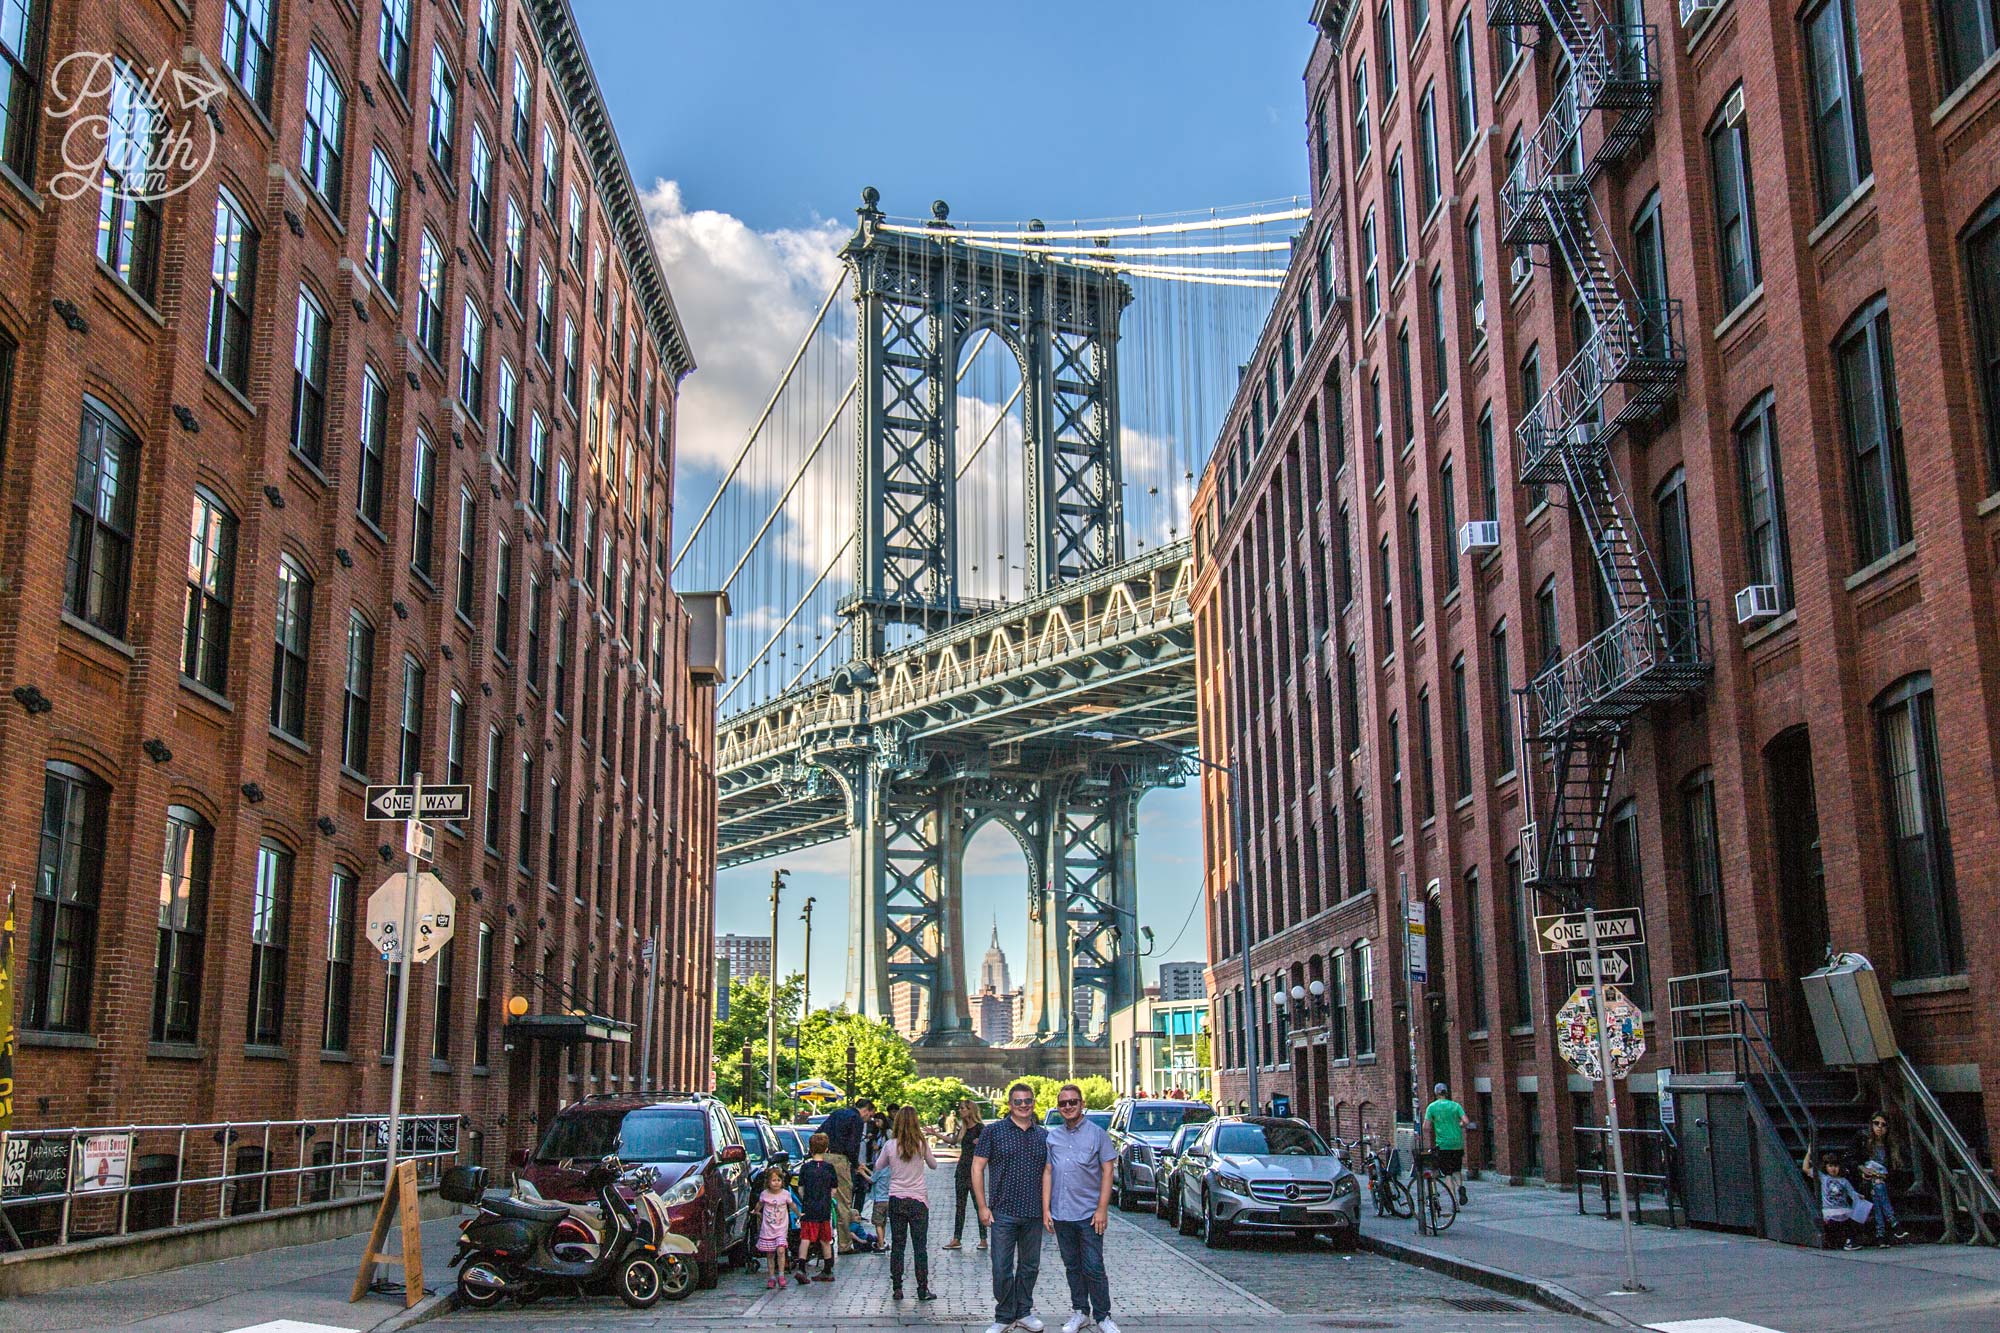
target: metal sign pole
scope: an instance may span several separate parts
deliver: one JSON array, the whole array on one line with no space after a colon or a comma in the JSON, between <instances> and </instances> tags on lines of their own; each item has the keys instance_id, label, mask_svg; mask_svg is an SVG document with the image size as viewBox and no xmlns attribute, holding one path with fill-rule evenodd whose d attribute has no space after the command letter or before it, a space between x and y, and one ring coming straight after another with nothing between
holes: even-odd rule
<instances>
[{"instance_id":1,"label":"metal sign pole","mask_svg":"<svg viewBox=\"0 0 2000 1333\"><path fill-rule=\"evenodd\" d=\"M1399 873L1399 906L1404 917L1402 935L1405 988L1405 1023L1407 1039L1408 1076L1412 1099L1411 1111L1413 1167L1415 1155L1421 1151L1423 1110L1421 1080L1418 1063L1417 1012L1417 985L1414 974L1410 930L1411 910L1413 903L1408 890L1408 876L1407 871Z\"/></svg>"},{"instance_id":2,"label":"metal sign pole","mask_svg":"<svg viewBox=\"0 0 2000 1333\"><path fill-rule=\"evenodd\" d=\"M1594 907L1586 905L1584 913L1591 971L1592 995L1596 1024L1596 1040L1600 1070L1605 1090L1611 1154L1618 1196L1625 1263L1625 1290L1629 1292L1645 1291L1638 1279L1627 1180L1621 1141L1619 1114L1610 1052L1605 1003Z\"/></svg>"},{"instance_id":3,"label":"metal sign pole","mask_svg":"<svg viewBox=\"0 0 2000 1333\"><path fill-rule=\"evenodd\" d=\"M423 781L422 772L413 775L411 815L405 822L406 861L404 910L399 945L401 956L398 962L398 1009L394 1040L385 1171L385 1191L394 1170L399 1142L400 1101L405 1069L405 1047L409 1006L409 985L415 938L420 867L417 850L420 845Z\"/></svg>"}]
</instances>

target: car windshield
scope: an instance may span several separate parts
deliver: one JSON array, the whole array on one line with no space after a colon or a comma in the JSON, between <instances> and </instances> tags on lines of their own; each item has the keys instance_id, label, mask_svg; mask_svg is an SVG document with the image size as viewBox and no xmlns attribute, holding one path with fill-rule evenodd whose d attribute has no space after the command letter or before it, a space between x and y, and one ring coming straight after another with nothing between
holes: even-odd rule
<instances>
[{"instance_id":1,"label":"car windshield","mask_svg":"<svg viewBox=\"0 0 2000 1333\"><path fill-rule=\"evenodd\" d=\"M747 1160L755 1165L766 1160L766 1143L755 1120L739 1119L736 1122L745 1147Z\"/></svg>"},{"instance_id":2,"label":"car windshield","mask_svg":"<svg viewBox=\"0 0 2000 1333\"><path fill-rule=\"evenodd\" d=\"M1170 1134L1182 1125L1204 1123L1212 1117L1213 1111L1205 1106L1134 1106L1127 1124L1128 1132L1150 1134Z\"/></svg>"},{"instance_id":3,"label":"car windshield","mask_svg":"<svg viewBox=\"0 0 2000 1333\"><path fill-rule=\"evenodd\" d=\"M623 1115L595 1113L558 1116L537 1151L537 1160L596 1159L615 1153L628 1162L693 1162L708 1156L704 1112L684 1107L645 1107Z\"/></svg>"},{"instance_id":4,"label":"car windshield","mask_svg":"<svg viewBox=\"0 0 2000 1333\"><path fill-rule=\"evenodd\" d=\"M807 1156L805 1140L802 1134L797 1130L781 1128L777 1131L781 1145L795 1163Z\"/></svg>"},{"instance_id":5,"label":"car windshield","mask_svg":"<svg viewBox=\"0 0 2000 1333\"><path fill-rule=\"evenodd\" d=\"M1216 1133L1215 1151L1221 1154L1239 1155L1327 1156L1327 1148L1316 1132L1306 1125L1238 1123L1221 1126Z\"/></svg>"}]
</instances>

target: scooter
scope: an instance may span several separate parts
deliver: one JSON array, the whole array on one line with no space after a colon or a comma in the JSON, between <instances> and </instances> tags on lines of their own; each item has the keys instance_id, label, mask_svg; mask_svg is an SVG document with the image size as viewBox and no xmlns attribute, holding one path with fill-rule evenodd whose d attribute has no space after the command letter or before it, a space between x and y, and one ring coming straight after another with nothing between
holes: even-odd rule
<instances>
[{"instance_id":1,"label":"scooter","mask_svg":"<svg viewBox=\"0 0 2000 1333\"><path fill-rule=\"evenodd\" d=\"M652 1170L640 1165L627 1175L621 1185L635 1194L634 1208L640 1237L656 1246L656 1261L663 1277L663 1294L667 1300L685 1299L694 1289L698 1275L698 1247L692 1239L671 1232L663 1199L652 1186ZM515 1199L532 1204L566 1208L568 1215L558 1222L549 1246L557 1259L581 1263L596 1258L607 1225L599 1205L546 1199L525 1176L518 1176L511 1192Z\"/></svg>"},{"instance_id":2,"label":"scooter","mask_svg":"<svg viewBox=\"0 0 2000 1333\"><path fill-rule=\"evenodd\" d=\"M457 1291L460 1303L474 1309L491 1309L510 1296L525 1303L555 1290L570 1289L580 1298L606 1283L629 1308L647 1309L663 1297L666 1284L655 1245L640 1236L638 1220L617 1183L622 1166L616 1157L605 1157L586 1174L584 1185L595 1190L608 1229L594 1257L584 1261L558 1258L551 1247L557 1225L571 1214L566 1205L530 1203L487 1188L484 1167L457 1167L446 1173L439 1192L450 1202L476 1203L481 1211L463 1226L451 1265L458 1271Z\"/></svg>"}]
</instances>

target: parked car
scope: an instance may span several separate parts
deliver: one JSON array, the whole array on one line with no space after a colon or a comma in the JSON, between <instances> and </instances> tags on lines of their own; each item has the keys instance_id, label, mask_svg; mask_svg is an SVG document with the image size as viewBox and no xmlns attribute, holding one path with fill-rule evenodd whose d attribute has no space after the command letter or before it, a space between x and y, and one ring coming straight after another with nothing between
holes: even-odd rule
<instances>
[{"instance_id":1,"label":"parked car","mask_svg":"<svg viewBox=\"0 0 2000 1333\"><path fill-rule=\"evenodd\" d=\"M1213 1117L1213 1109L1206 1103L1177 1099L1122 1098L1114 1105L1108 1128L1119 1155L1114 1172L1114 1197L1121 1210L1136 1211L1141 1201L1156 1195L1156 1157L1183 1125L1204 1123Z\"/></svg>"},{"instance_id":2,"label":"parked car","mask_svg":"<svg viewBox=\"0 0 2000 1333\"><path fill-rule=\"evenodd\" d=\"M1172 1224L1178 1224L1178 1206L1177 1171L1186 1149L1202 1134L1206 1121L1199 1123L1185 1123L1177 1129L1166 1147L1157 1150L1153 1170L1155 1180L1154 1197L1154 1215Z\"/></svg>"},{"instance_id":3,"label":"parked car","mask_svg":"<svg viewBox=\"0 0 2000 1333\"><path fill-rule=\"evenodd\" d=\"M1089 1109L1084 1112L1085 1117L1094 1123L1108 1130L1110 1127L1112 1114L1111 1110L1101 1110ZM1045 1127L1052 1128L1062 1123L1062 1118L1059 1111L1052 1107L1047 1113L1043 1122Z\"/></svg>"},{"instance_id":4,"label":"parked car","mask_svg":"<svg viewBox=\"0 0 2000 1333\"><path fill-rule=\"evenodd\" d=\"M1358 1180L1311 1126L1301 1119L1257 1116L1230 1116L1213 1119L1185 1152L1176 1173L1180 1232L1191 1235L1199 1231L1208 1247L1219 1247L1232 1232L1324 1233L1341 1249L1351 1249L1359 1241L1360 1193Z\"/></svg>"},{"instance_id":5,"label":"parked car","mask_svg":"<svg viewBox=\"0 0 2000 1333\"><path fill-rule=\"evenodd\" d=\"M753 1194L761 1189L763 1174L771 1164L791 1165L791 1158L782 1139L766 1117L760 1116L736 1116L735 1122L744 1143L753 1186Z\"/></svg>"},{"instance_id":6,"label":"parked car","mask_svg":"<svg viewBox=\"0 0 2000 1333\"><path fill-rule=\"evenodd\" d=\"M810 1137L814 1131L811 1127L779 1126L774 1129L786 1154L789 1178L795 1182L799 1167L810 1157L809 1147Z\"/></svg>"},{"instance_id":7,"label":"parked car","mask_svg":"<svg viewBox=\"0 0 2000 1333\"><path fill-rule=\"evenodd\" d=\"M695 1242L699 1286L715 1287L723 1261L741 1259L747 1252L753 1183L745 1144L737 1124L721 1101L705 1094L616 1094L594 1095L559 1110L535 1151L518 1153L513 1164L545 1198L566 1202L586 1202L594 1193L584 1184L587 1171L603 1157L615 1155L626 1163L652 1166L671 1230Z\"/></svg>"}]
</instances>

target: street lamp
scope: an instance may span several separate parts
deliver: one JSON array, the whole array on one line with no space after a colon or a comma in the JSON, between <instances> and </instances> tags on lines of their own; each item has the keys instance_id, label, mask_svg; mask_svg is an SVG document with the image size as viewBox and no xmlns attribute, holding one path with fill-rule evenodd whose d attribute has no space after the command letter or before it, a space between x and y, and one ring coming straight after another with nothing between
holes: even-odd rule
<instances>
[{"instance_id":1,"label":"street lamp","mask_svg":"<svg viewBox=\"0 0 2000 1333\"><path fill-rule=\"evenodd\" d=\"M1065 1020L1066 1077L1075 1080L1075 999L1074 971L1075 949L1069 948L1064 955L1069 964L1066 999L1069 1006ZM1137 923L1136 913L1133 909L1105 901L1086 891L1073 889L1066 891L1065 897L1079 899L1099 909L1124 914ZM1138 957L1150 956L1154 947L1154 934L1150 927L1141 925L1137 928L1146 942L1146 948L1138 953ZM1114 952L1119 928L1114 921L1108 928L1114 938ZM1106 1018L1108 1042L1109 1015L1107 1011Z\"/></svg>"},{"instance_id":2,"label":"street lamp","mask_svg":"<svg viewBox=\"0 0 2000 1333\"><path fill-rule=\"evenodd\" d=\"M852 1103L855 1093L857 1051L855 1042L850 1035L845 1048L846 1090L848 1101Z\"/></svg>"},{"instance_id":3,"label":"street lamp","mask_svg":"<svg viewBox=\"0 0 2000 1333\"><path fill-rule=\"evenodd\" d=\"M778 1047L777 1041L778 937L780 898L788 870L778 869L773 872L771 888L771 946L767 1025L767 1052L769 1065L767 1075L767 1107L775 1114L777 1103L776 1093L777 1085Z\"/></svg>"},{"instance_id":4,"label":"street lamp","mask_svg":"<svg viewBox=\"0 0 2000 1333\"><path fill-rule=\"evenodd\" d=\"M1089 729L1074 733L1079 739L1130 742L1148 745L1187 758L1227 779L1230 798L1230 822L1234 862L1237 873L1236 889L1238 928L1240 939L1240 969L1245 1003L1239 1003L1239 1022L1243 1032L1247 1066L1247 1091L1253 1112L1259 1105L1259 1054L1257 1049L1255 1024L1251 1020L1248 1001L1251 991L1250 965L1251 925L1244 875L1248 863L1245 843L1246 825L1242 810L1242 795L1232 766L1208 759L1197 751L1190 751L1150 737L1105 729Z\"/></svg>"},{"instance_id":5,"label":"street lamp","mask_svg":"<svg viewBox=\"0 0 2000 1333\"><path fill-rule=\"evenodd\" d=\"M804 951L804 974L800 1024L801 1032L805 1019L810 1017L810 983L812 916L816 898L810 895L803 904L801 918L805 926ZM794 1069L795 1079L803 1080L802 1047L795 1039L794 1050ZM796 1102L796 1096L791 1101Z\"/></svg>"}]
</instances>

